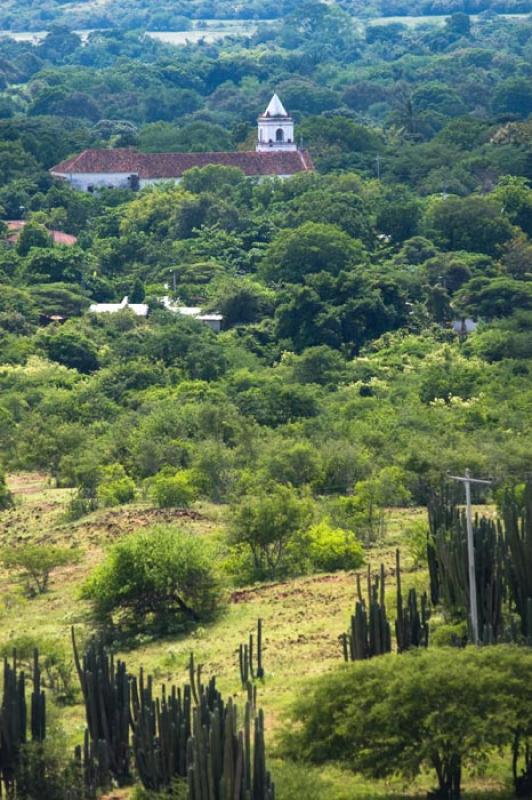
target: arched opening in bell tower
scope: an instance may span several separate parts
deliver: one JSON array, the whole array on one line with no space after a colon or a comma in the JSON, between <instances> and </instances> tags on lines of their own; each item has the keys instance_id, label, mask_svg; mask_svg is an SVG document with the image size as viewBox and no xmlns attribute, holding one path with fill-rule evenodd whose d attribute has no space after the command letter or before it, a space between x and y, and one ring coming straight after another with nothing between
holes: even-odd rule
<instances>
[{"instance_id":1,"label":"arched opening in bell tower","mask_svg":"<svg viewBox=\"0 0 532 800\"><path fill-rule=\"evenodd\" d=\"M276 130L276 143L283 143L284 141L284 133L283 129L280 128Z\"/></svg>"}]
</instances>

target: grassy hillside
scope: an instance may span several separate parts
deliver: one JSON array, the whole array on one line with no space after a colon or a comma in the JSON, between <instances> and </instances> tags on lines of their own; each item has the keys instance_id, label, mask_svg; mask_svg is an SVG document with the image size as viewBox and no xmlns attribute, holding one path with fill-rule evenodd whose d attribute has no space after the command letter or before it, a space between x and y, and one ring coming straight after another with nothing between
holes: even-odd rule
<instances>
[{"instance_id":1,"label":"grassy hillside","mask_svg":"<svg viewBox=\"0 0 532 800\"><path fill-rule=\"evenodd\" d=\"M304 692L309 679L340 663L341 653L338 637L345 630L354 601L355 584L353 572L306 576L284 582L227 588L231 598L226 612L212 625L196 628L193 633L153 639L147 634L115 645L133 672L141 665L161 681L184 681L190 650L204 667L205 674L216 674L222 691L242 698L237 662L239 643L246 640L260 616L264 621L266 679L259 687L260 704L265 710L273 769L278 778L281 800L303 797L319 800L385 799L425 796L431 778L421 779L411 786L390 782L371 783L336 768L301 767L284 761L276 739L286 713L295 698ZM7 654L14 643L24 648L28 637L40 643L44 651L53 643L69 650L70 625L75 625L81 640L88 629L88 607L79 597L80 583L101 560L108 545L132 531L158 522L173 523L200 536L217 537L224 530L224 508L213 504L198 504L190 511L155 509L146 504L97 511L76 523L65 522L65 510L72 491L50 487L46 474L22 473L10 476L9 485L16 499L15 507L0 513L0 547L31 541L81 547L82 557L79 564L54 571L49 592L32 598L25 597L20 583L13 575L1 574L1 606L0 649ZM389 510L386 540L368 551L368 560L376 567L383 561L387 571L388 600L392 617L395 581L393 571L395 547L401 544L405 563L404 586L425 587L427 575L424 567L413 569L403 531L412 521L422 519L425 509ZM509 760L495 757L482 776L467 776L468 797L503 798ZM83 707L79 703L55 706L54 710L71 744L80 741L84 727Z\"/></svg>"}]
</instances>

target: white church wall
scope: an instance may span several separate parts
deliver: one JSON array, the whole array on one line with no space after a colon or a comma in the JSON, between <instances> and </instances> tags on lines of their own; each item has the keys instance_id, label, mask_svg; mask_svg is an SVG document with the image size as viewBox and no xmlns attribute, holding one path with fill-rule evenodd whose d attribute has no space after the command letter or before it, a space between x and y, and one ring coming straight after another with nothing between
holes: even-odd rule
<instances>
[{"instance_id":1,"label":"white church wall","mask_svg":"<svg viewBox=\"0 0 532 800\"><path fill-rule=\"evenodd\" d=\"M99 188L128 188L129 184L128 179L132 173L73 173L59 176L67 180L74 188L84 191L89 191L90 187Z\"/></svg>"}]
</instances>

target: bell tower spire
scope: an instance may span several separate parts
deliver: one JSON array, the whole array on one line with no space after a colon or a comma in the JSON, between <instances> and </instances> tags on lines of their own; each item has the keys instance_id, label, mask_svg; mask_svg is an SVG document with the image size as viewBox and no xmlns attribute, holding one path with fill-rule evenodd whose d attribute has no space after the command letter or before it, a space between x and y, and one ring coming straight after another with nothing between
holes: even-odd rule
<instances>
[{"instance_id":1,"label":"bell tower spire","mask_svg":"<svg viewBox=\"0 0 532 800\"><path fill-rule=\"evenodd\" d=\"M294 140L294 124L293 119L288 113L275 92L264 113L258 116L258 140L256 148L257 152L276 151L293 151L298 150Z\"/></svg>"}]
</instances>

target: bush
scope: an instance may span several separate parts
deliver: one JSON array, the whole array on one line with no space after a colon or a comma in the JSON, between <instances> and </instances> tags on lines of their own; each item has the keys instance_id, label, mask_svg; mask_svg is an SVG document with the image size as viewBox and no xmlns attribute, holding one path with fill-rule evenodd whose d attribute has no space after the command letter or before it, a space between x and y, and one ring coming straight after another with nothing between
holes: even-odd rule
<instances>
[{"instance_id":1,"label":"bush","mask_svg":"<svg viewBox=\"0 0 532 800\"><path fill-rule=\"evenodd\" d=\"M269 492L260 495L244 497L237 507L232 510L230 541L242 552L248 551L252 558L256 578L272 578L297 570L296 564L306 557L303 545L304 534L312 521L313 509L312 504L308 499L300 498L291 487L275 486Z\"/></svg>"},{"instance_id":2,"label":"bush","mask_svg":"<svg viewBox=\"0 0 532 800\"><path fill-rule=\"evenodd\" d=\"M358 569L364 562L364 550L354 533L338 528L333 528L325 522L321 522L310 529L308 533L309 543L308 553L314 567L318 570L328 572L345 569L346 570Z\"/></svg>"},{"instance_id":3,"label":"bush","mask_svg":"<svg viewBox=\"0 0 532 800\"><path fill-rule=\"evenodd\" d=\"M176 507L181 507L185 508L191 505L197 497L197 491L193 481L193 476L190 470L184 470L174 473L160 472L151 482L151 496L154 502L159 508Z\"/></svg>"},{"instance_id":4,"label":"bush","mask_svg":"<svg viewBox=\"0 0 532 800\"><path fill-rule=\"evenodd\" d=\"M59 567L79 562L79 551L58 546L30 544L26 544L18 547L5 548L1 557L1 561L6 569L20 572L28 594L32 595L44 593L48 589L50 573Z\"/></svg>"},{"instance_id":5,"label":"bush","mask_svg":"<svg viewBox=\"0 0 532 800\"><path fill-rule=\"evenodd\" d=\"M126 474L124 467L120 464L114 464L107 467L103 468L101 481L97 489L97 497L100 504L104 506L113 506L128 503L135 499L136 491L135 481Z\"/></svg>"},{"instance_id":6,"label":"bush","mask_svg":"<svg viewBox=\"0 0 532 800\"><path fill-rule=\"evenodd\" d=\"M112 547L103 563L93 572L82 588L82 596L92 602L96 614L106 620L113 614L121 614L126 622L141 624L153 621L167 627L172 622L196 622L210 619L221 606L221 584L214 565L216 560L211 547L203 539L170 526L157 526L129 535Z\"/></svg>"},{"instance_id":7,"label":"bush","mask_svg":"<svg viewBox=\"0 0 532 800\"><path fill-rule=\"evenodd\" d=\"M427 564L427 545L429 532L427 522L423 520L415 520L408 525L404 532L404 539L406 543L407 550L412 560L414 567L418 568Z\"/></svg>"}]
</instances>

